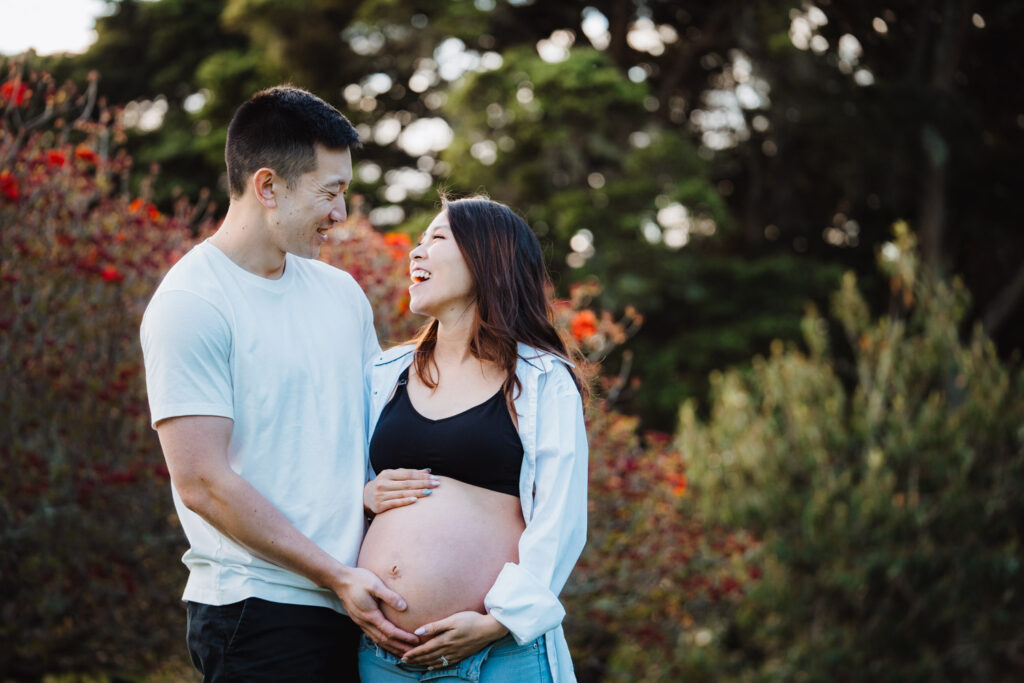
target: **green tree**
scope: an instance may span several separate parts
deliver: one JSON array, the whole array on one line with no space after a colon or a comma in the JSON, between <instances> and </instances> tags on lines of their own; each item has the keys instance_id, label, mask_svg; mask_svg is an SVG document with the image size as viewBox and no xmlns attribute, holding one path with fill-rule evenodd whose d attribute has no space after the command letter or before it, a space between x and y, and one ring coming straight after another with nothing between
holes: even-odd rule
<instances>
[{"instance_id":1,"label":"green tree","mask_svg":"<svg viewBox=\"0 0 1024 683\"><path fill-rule=\"evenodd\" d=\"M88 54L67 60L80 73L99 66L112 100L167 101L163 125L153 132L131 131L129 146L142 167L157 161L164 170L154 195L165 210L175 195L209 187L223 208L221 145L233 107L253 90L285 80L313 89L347 111L365 134L353 189L378 224L414 233L437 202L431 185L486 191L520 208L545 234L562 285L592 274L604 278L604 305L637 304L647 316L633 370L644 380L643 391L622 392L627 411L640 410L651 424L671 425L678 399L702 393L706 372L765 349L775 335L795 339L804 300L820 300L838 268L858 271L873 307L884 305L885 282L874 275L873 254L894 219L908 218L921 226L930 268L961 273L974 296L969 318L982 321L1004 351L1021 346L1024 287L1019 207L1011 188L1020 185L1021 120L1013 78L1020 75L1019 3L1006 0L966 5L949 0L839 1L796 7L780 0L707 2L670 0L561 2L363 0L359 2L259 0L118 2L98 25L99 41ZM714 237L692 233L690 242L674 251L639 238L679 224L679 204L693 218L714 220ZM434 118L448 120L456 136L450 149L414 150L399 134ZM595 253L577 270L565 265L570 240L582 227L594 234ZM491 103L524 116L515 122L486 116ZM532 101L518 102L519 74L530 74ZM489 166L472 155L508 141Z\"/></svg>"},{"instance_id":2,"label":"green tree","mask_svg":"<svg viewBox=\"0 0 1024 683\"><path fill-rule=\"evenodd\" d=\"M683 408L677 444L690 463L691 479L707 519L747 529L760 538L764 577L717 630L713 644L680 654L681 660L711 660L719 680L762 681L869 680L873 681L1012 680L1019 678L1024 616L1020 586L1024 471L1024 371L999 359L991 341L977 328L966 342L960 330L969 301L962 283L936 280L918 267L913 236L899 223L895 240L882 250L882 266L894 290L893 314L874 321L851 273L833 299L834 314L854 355L849 367L831 353L826 322L812 312L804 321L807 352L778 343L747 372L735 370L712 375L712 414L706 422L698 419L691 403Z\"/></svg>"}]
</instances>

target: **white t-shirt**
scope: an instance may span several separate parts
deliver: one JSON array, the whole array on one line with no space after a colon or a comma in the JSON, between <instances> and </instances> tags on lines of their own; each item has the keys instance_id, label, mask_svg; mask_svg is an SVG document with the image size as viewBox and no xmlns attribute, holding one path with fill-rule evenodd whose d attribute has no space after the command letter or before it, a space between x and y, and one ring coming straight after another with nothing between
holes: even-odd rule
<instances>
[{"instance_id":1,"label":"white t-shirt","mask_svg":"<svg viewBox=\"0 0 1024 683\"><path fill-rule=\"evenodd\" d=\"M288 255L282 278L272 281L242 269L209 241L195 247L168 272L148 306L140 328L152 422L187 415L222 416L234 420L228 451L230 465L298 529L337 560L354 566L364 531L362 493L366 475L367 369L379 351L369 303L355 280L345 272L321 262ZM190 545L182 560L191 571L182 599L214 605L229 604L252 596L283 603L326 606L343 612L342 603L331 591L318 587L305 578L253 556L185 506L172 486L175 507Z\"/></svg>"}]
</instances>

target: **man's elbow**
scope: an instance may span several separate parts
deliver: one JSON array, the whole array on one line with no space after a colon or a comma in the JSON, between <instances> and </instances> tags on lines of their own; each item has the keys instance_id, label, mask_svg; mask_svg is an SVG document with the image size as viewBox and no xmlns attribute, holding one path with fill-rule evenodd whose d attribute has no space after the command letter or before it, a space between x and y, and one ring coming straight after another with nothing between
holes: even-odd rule
<instances>
[{"instance_id":1,"label":"man's elbow","mask_svg":"<svg viewBox=\"0 0 1024 683\"><path fill-rule=\"evenodd\" d=\"M208 479L201 476L187 476L176 478L172 477L172 483L184 507L200 516L207 517L217 500L215 485Z\"/></svg>"}]
</instances>

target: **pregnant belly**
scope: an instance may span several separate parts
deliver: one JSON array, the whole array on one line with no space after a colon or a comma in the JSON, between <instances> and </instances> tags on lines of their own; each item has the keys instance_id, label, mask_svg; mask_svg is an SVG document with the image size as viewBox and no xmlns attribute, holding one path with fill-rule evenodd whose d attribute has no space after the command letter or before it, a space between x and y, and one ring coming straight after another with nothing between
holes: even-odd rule
<instances>
[{"instance_id":1,"label":"pregnant belly","mask_svg":"<svg viewBox=\"0 0 1024 683\"><path fill-rule=\"evenodd\" d=\"M524 527L519 498L466 484L446 477L439 477L441 484L431 495L420 499L414 504L390 510L375 517L362 544L357 565L372 571L407 601L408 609L402 613L382 605L385 616L399 627L411 632L423 625L462 611L484 611L483 600L505 563L518 561L517 545Z\"/></svg>"}]
</instances>

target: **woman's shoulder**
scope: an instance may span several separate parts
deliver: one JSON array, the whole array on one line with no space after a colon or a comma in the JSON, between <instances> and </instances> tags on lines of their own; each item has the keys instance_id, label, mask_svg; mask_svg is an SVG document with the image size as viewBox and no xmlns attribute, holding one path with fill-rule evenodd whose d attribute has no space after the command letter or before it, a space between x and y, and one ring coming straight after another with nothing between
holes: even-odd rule
<instances>
[{"instance_id":1,"label":"woman's shoulder","mask_svg":"<svg viewBox=\"0 0 1024 683\"><path fill-rule=\"evenodd\" d=\"M382 366L391 364L399 361L413 352L416 346L413 342L393 347L381 352L374 361L374 366Z\"/></svg>"},{"instance_id":2,"label":"woman's shoulder","mask_svg":"<svg viewBox=\"0 0 1024 683\"><path fill-rule=\"evenodd\" d=\"M571 361L557 354L536 348L521 342L518 345L519 366L521 370L533 371L542 374L551 374L571 376L571 369L575 367Z\"/></svg>"}]
</instances>

